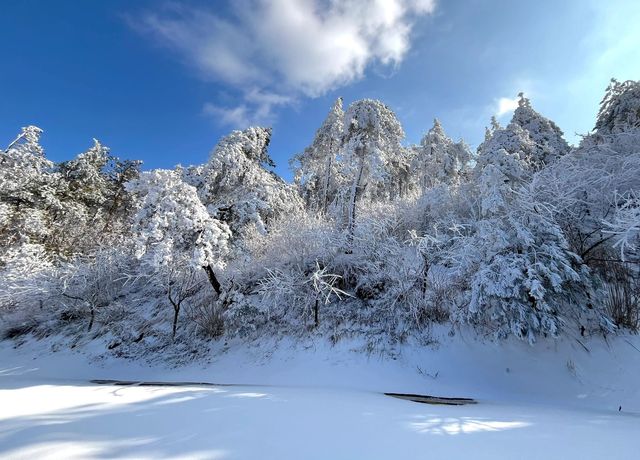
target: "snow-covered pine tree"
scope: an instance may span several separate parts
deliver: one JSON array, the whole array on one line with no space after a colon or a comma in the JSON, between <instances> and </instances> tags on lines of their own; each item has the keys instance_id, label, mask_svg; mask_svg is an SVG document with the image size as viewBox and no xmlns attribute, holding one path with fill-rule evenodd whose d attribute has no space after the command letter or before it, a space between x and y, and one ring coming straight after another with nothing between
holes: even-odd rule
<instances>
[{"instance_id":1,"label":"snow-covered pine tree","mask_svg":"<svg viewBox=\"0 0 640 460\"><path fill-rule=\"evenodd\" d=\"M78 155L75 159L58 164L56 168L62 179L61 187L58 193L61 199L71 206L82 207L82 211L86 216L88 226L96 236L92 240L105 242L115 236L121 236L128 231L130 212L132 205L130 198L125 189L125 183L134 179L139 175L141 162L137 161L122 160L110 154L110 149L94 138L94 145L85 152Z\"/></svg>"},{"instance_id":2,"label":"snow-covered pine tree","mask_svg":"<svg viewBox=\"0 0 640 460\"><path fill-rule=\"evenodd\" d=\"M212 215L228 224L233 232L234 243L238 243L245 233L254 229L263 234L267 231L269 222L281 215L297 212L303 207L301 201L293 186L285 182L266 167L273 167L274 163L267 151L271 136L271 128L252 127L242 131L234 131L220 141L214 149L207 164L188 175L186 180L197 187L202 201Z\"/></svg>"},{"instance_id":3,"label":"snow-covered pine tree","mask_svg":"<svg viewBox=\"0 0 640 460\"><path fill-rule=\"evenodd\" d=\"M346 201L348 231L352 234L355 223L358 204L362 198L376 199L394 198L399 195L405 184L408 167L407 154L401 143L404 136L404 131L392 110L380 101L367 99L351 103L345 115L345 136L342 156L343 162L343 173L347 179L349 189L343 191Z\"/></svg>"},{"instance_id":4,"label":"snow-covered pine tree","mask_svg":"<svg viewBox=\"0 0 640 460\"><path fill-rule=\"evenodd\" d=\"M630 80L622 82L612 79L601 102L595 128L598 134L603 135L613 134L632 131L640 129L640 81L636 81Z\"/></svg>"},{"instance_id":5,"label":"snow-covered pine tree","mask_svg":"<svg viewBox=\"0 0 640 460\"><path fill-rule=\"evenodd\" d=\"M27 254L45 254L47 241L52 229L52 211L60 209L61 205L56 193L59 176L53 170L53 163L44 156L44 151L39 142L42 130L34 126L29 126L22 129L21 133L0 155L0 266L8 262L11 254L23 254L19 248L23 245L35 245L41 248L31 247Z\"/></svg>"},{"instance_id":6,"label":"snow-covered pine tree","mask_svg":"<svg viewBox=\"0 0 640 460\"><path fill-rule=\"evenodd\" d=\"M507 127L496 129L492 131L487 130L487 138L478 148L477 160L474 169L475 180L479 179L486 166L492 165L499 169L502 174L510 181L515 183L525 181L528 176L528 168L525 159L533 149L533 143L527 133L518 124L510 123Z\"/></svg>"},{"instance_id":7,"label":"snow-covered pine tree","mask_svg":"<svg viewBox=\"0 0 640 460\"><path fill-rule=\"evenodd\" d=\"M55 214L55 225L49 240L51 246L55 248L55 252L69 256L80 254L86 254L100 242L104 240L105 214L110 184L105 171L110 161L109 149L94 139L94 145L74 159L55 165L60 178L56 193L62 204Z\"/></svg>"},{"instance_id":8,"label":"snow-covered pine tree","mask_svg":"<svg viewBox=\"0 0 640 460\"><path fill-rule=\"evenodd\" d=\"M470 295L467 318L473 323L486 326L500 337L514 335L532 342L540 335L556 336L570 321L581 321L581 314L587 310L591 282L588 271L578 256L571 252L562 231L555 221L553 209L544 203L536 202L526 186L514 190L503 172L496 166L489 164L484 169L479 179L478 188L482 213L473 233L460 239L454 247L454 256L461 276L469 281Z\"/></svg>"},{"instance_id":9,"label":"snow-covered pine tree","mask_svg":"<svg viewBox=\"0 0 640 460\"><path fill-rule=\"evenodd\" d=\"M110 160L109 149L100 143L98 140L94 139L94 145L85 152L78 155L75 159L59 164L58 167L62 177L67 184L67 189L68 199L80 202L86 206L90 215L98 215L105 202L108 186L108 179L103 172L106 168Z\"/></svg>"},{"instance_id":10,"label":"snow-covered pine tree","mask_svg":"<svg viewBox=\"0 0 640 460\"><path fill-rule=\"evenodd\" d=\"M518 125L527 132L534 144L534 148L526 159L527 164L535 171L539 170L553 163L570 151L570 147L563 137L563 133L557 125L552 121L543 116L532 108L530 100L520 93L519 96L518 106L515 111L511 122Z\"/></svg>"},{"instance_id":11,"label":"snow-covered pine tree","mask_svg":"<svg viewBox=\"0 0 640 460\"><path fill-rule=\"evenodd\" d=\"M338 98L335 102L321 126L317 131L312 144L301 153L294 156L291 161L295 174L295 182L298 186L308 209L325 214L330 203L335 200L338 192L340 178L339 177L340 171L337 157L342 147L344 114L342 98Z\"/></svg>"},{"instance_id":12,"label":"snow-covered pine tree","mask_svg":"<svg viewBox=\"0 0 640 460\"><path fill-rule=\"evenodd\" d=\"M435 118L433 126L422 139L419 146L417 146L412 168L420 190L424 190L439 184L458 184L472 155L469 148L463 141L455 142L447 136L439 121Z\"/></svg>"},{"instance_id":13,"label":"snow-covered pine tree","mask_svg":"<svg viewBox=\"0 0 640 460\"><path fill-rule=\"evenodd\" d=\"M498 167L511 181L518 182L530 177L532 173L540 170L553 163L570 151L570 147L563 138L563 134L556 124L541 115L532 108L529 100L520 92L518 106L514 113L513 118L507 127L501 128L492 118L492 128L486 132L485 140L478 148L478 156L475 170L478 177L488 163Z\"/></svg>"}]
</instances>

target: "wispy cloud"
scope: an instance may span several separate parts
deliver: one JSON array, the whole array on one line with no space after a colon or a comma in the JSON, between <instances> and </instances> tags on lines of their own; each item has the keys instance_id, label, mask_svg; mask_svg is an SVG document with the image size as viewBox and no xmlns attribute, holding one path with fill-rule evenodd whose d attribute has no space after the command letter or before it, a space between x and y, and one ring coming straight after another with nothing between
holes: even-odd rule
<instances>
[{"instance_id":1,"label":"wispy cloud","mask_svg":"<svg viewBox=\"0 0 640 460\"><path fill-rule=\"evenodd\" d=\"M521 75L510 79L501 85L503 88L502 94L512 94L516 97L501 97L494 99L491 109L494 116L499 119L504 119L511 116L514 110L518 107L519 95L521 94L528 98L534 98L534 106L539 102L540 98L544 98L544 93L539 92L540 82L534 79L530 76L525 77Z\"/></svg>"},{"instance_id":2,"label":"wispy cloud","mask_svg":"<svg viewBox=\"0 0 640 460\"><path fill-rule=\"evenodd\" d=\"M412 27L418 17L433 13L436 0L351 0L346 2L337 0L237 0L224 17L205 9L173 3L129 21L133 27L174 50L196 69L201 77L226 84L243 93L243 99L236 107L225 108L212 104L205 105L205 112L213 114L226 124L242 125L254 118L273 119L273 108L290 103L300 96L315 97L363 78L368 66L375 63L387 66L399 66L410 48Z\"/></svg>"},{"instance_id":3,"label":"wispy cloud","mask_svg":"<svg viewBox=\"0 0 640 460\"><path fill-rule=\"evenodd\" d=\"M217 105L209 102L204 104L203 113L211 117L220 124L238 127L243 127L251 125L269 125L274 122L275 114L274 112L277 107L291 104L295 102L293 98L273 93L263 92L256 88L253 88L245 92L241 103L233 107L226 107Z\"/></svg>"},{"instance_id":4,"label":"wispy cloud","mask_svg":"<svg viewBox=\"0 0 640 460\"><path fill-rule=\"evenodd\" d=\"M518 107L518 98L513 98L513 99L502 97L498 99L496 111L495 115L498 117L502 117L502 116L512 112Z\"/></svg>"}]
</instances>

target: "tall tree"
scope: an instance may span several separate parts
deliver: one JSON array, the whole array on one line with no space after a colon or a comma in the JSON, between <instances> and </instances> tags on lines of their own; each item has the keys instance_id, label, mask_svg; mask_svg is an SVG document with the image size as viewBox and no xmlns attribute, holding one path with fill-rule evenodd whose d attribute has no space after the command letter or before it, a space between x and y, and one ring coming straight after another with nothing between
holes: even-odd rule
<instances>
[{"instance_id":1,"label":"tall tree","mask_svg":"<svg viewBox=\"0 0 640 460\"><path fill-rule=\"evenodd\" d=\"M42 249L29 252L44 254L44 247L48 245L48 239L53 227L52 210L60 209L61 205L56 193L59 176L53 170L53 163L45 157L44 150L39 143L42 130L34 126L29 126L22 129L21 133L0 155L0 247L3 251L3 260L9 253L19 253L18 248L24 244L41 245ZM7 252L12 247L13 251Z\"/></svg>"},{"instance_id":2,"label":"tall tree","mask_svg":"<svg viewBox=\"0 0 640 460\"><path fill-rule=\"evenodd\" d=\"M610 85L607 87L605 95L601 103L595 127L595 131L601 135L615 134L640 129L640 81L636 81L630 80L622 82L612 79Z\"/></svg>"},{"instance_id":3,"label":"tall tree","mask_svg":"<svg viewBox=\"0 0 640 460\"><path fill-rule=\"evenodd\" d=\"M142 173L140 177L127 184L130 192L140 196L140 204L133 223L134 242L137 257L159 274L163 282L169 300L174 310L173 327L173 335L175 336L178 318L183 301L196 294L200 285L196 274L198 270L203 269L211 285L218 296L222 294L222 288L216 272L224 268L231 232L225 223L211 217L200 200L196 189L183 181L179 170L156 170Z\"/></svg>"},{"instance_id":4,"label":"tall tree","mask_svg":"<svg viewBox=\"0 0 640 460\"><path fill-rule=\"evenodd\" d=\"M293 187L286 183L268 168L275 166L267 150L271 136L271 130L266 128L253 127L242 131L234 131L219 142L213 151L208 162L205 166L187 174L187 181L197 187L199 195L203 203L212 215L228 223L232 230L235 242L254 227L261 233L266 233L271 220L286 213L291 213L301 208L301 203L298 195Z\"/></svg>"},{"instance_id":5,"label":"tall tree","mask_svg":"<svg viewBox=\"0 0 640 460\"><path fill-rule=\"evenodd\" d=\"M398 189L398 173L405 164L403 158L406 153L401 144L404 137L404 131L392 110L380 101L368 99L353 102L349 107L345 115L345 135L343 151L343 159L344 173L349 179L349 186L347 206L347 225L349 233L353 233L356 217L356 208L363 196L367 195L372 198L384 196L388 197L391 190Z\"/></svg>"},{"instance_id":6,"label":"tall tree","mask_svg":"<svg viewBox=\"0 0 640 460\"><path fill-rule=\"evenodd\" d=\"M532 170L539 170L556 161L570 151L570 147L563 137L563 133L559 127L552 121L543 116L532 108L530 100L520 93L519 96L518 106L514 112L512 122L518 125L525 130L533 142L534 146L526 160Z\"/></svg>"},{"instance_id":7,"label":"tall tree","mask_svg":"<svg viewBox=\"0 0 640 460\"><path fill-rule=\"evenodd\" d=\"M125 183L139 176L141 161L121 160L110 153L110 149L94 138L94 145L86 151L82 153L72 160L58 164L56 168L62 179L59 195L68 204L82 207L87 222L95 236L94 241L105 241L114 236L122 236L128 229L132 205L130 198L125 189Z\"/></svg>"},{"instance_id":8,"label":"tall tree","mask_svg":"<svg viewBox=\"0 0 640 460\"><path fill-rule=\"evenodd\" d=\"M342 98L338 98L335 102L321 126L317 131L312 144L301 153L295 156L291 162L295 169L295 182L299 187L307 208L325 214L328 206L337 197L339 168L337 162L337 157L342 147L342 141L344 133L344 115Z\"/></svg>"},{"instance_id":9,"label":"tall tree","mask_svg":"<svg viewBox=\"0 0 640 460\"><path fill-rule=\"evenodd\" d=\"M455 142L447 136L439 121L435 118L433 126L422 139L417 149L414 161L414 169L419 188L423 190L438 184L455 184L459 182L471 157L470 149L463 141Z\"/></svg>"},{"instance_id":10,"label":"tall tree","mask_svg":"<svg viewBox=\"0 0 640 460\"><path fill-rule=\"evenodd\" d=\"M510 123L503 129L492 119L492 129L487 131L486 139L478 148L478 156L475 171L477 178L487 164L492 164L500 169L509 180L517 182L530 178L532 174L553 163L569 152L570 148L562 136L562 131L551 121L539 114L532 108L529 100L520 92L519 104Z\"/></svg>"}]
</instances>

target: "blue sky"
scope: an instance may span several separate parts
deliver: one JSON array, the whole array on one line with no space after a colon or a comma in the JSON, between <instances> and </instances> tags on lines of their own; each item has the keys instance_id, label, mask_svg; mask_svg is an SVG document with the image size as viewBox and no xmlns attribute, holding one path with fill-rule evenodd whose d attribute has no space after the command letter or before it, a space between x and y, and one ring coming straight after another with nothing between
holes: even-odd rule
<instances>
[{"instance_id":1,"label":"blue sky","mask_svg":"<svg viewBox=\"0 0 640 460\"><path fill-rule=\"evenodd\" d=\"M396 0L335 2L328 0L238 0L234 2L82 1L6 0L0 6L4 20L0 33L0 144L8 144L23 125L35 124L46 130L42 141L49 157L55 160L69 159L90 146L92 137L102 140L118 157L143 159L146 168L203 163L219 137L250 122L274 126L271 153L281 174L290 179L287 160L307 145L335 98L342 95L347 103L363 97L380 98L395 110L407 133L407 142L417 142L437 115L452 138L462 137L473 146L480 142L491 115L499 113L502 121L508 122L510 102L522 90L540 112L557 122L571 143L592 128L599 101L610 78L640 79L640 2L617 0L514 1L510 0Z\"/></svg>"}]
</instances>

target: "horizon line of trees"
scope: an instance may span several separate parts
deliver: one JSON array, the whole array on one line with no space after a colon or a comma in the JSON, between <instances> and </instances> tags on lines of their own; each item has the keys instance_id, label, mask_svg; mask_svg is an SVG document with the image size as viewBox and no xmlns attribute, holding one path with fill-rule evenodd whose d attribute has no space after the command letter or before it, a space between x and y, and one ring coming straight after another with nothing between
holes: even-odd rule
<instances>
[{"instance_id":1,"label":"horizon line of trees","mask_svg":"<svg viewBox=\"0 0 640 460\"><path fill-rule=\"evenodd\" d=\"M86 330L119 336L119 342L135 347L167 330L173 341L202 337L320 333L332 338L363 335L373 342L395 343L414 338L427 341L432 324L468 325L497 337L515 336L533 342L539 336L607 334L621 328L637 330L640 325L640 283L638 269L638 238L640 227L640 82L611 80L592 131L573 148L555 123L538 113L521 93L511 123L503 127L494 119L475 153L462 141L453 142L437 119L418 145L403 145L404 131L393 111L379 100L356 100L345 109L341 97L335 102L307 148L290 159L295 181L289 184L270 170L275 165L268 152L272 130L260 126L232 132L218 142L205 165L141 171L141 162L120 160L98 141L75 159L55 164L46 158L39 142L42 130L29 125L0 155L0 312L12 326L10 336L86 324ZM157 322L167 305L172 308L168 320Z\"/></svg>"}]
</instances>

